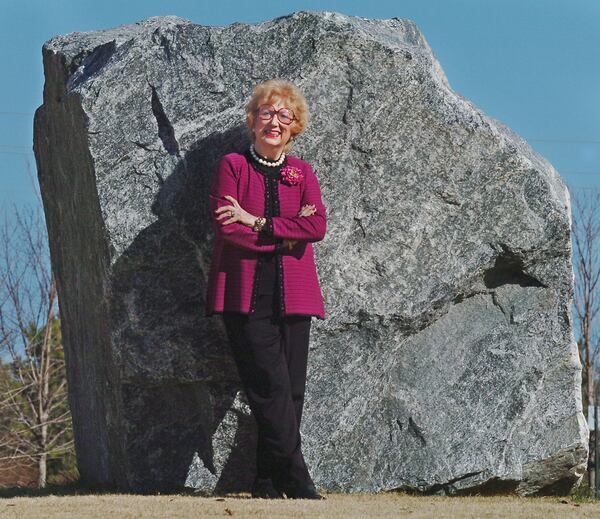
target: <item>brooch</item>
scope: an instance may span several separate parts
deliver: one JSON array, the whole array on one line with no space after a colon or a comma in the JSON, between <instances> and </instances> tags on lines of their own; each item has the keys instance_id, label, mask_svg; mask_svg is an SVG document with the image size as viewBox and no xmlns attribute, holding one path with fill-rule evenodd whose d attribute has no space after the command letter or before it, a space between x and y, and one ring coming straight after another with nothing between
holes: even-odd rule
<instances>
[{"instance_id":1,"label":"brooch","mask_svg":"<svg viewBox=\"0 0 600 519\"><path fill-rule=\"evenodd\" d=\"M281 169L280 173L282 181L290 185L295 185L299 183L303 180L304 176L301 170L295 167L288 165Z\"/></svg>"}]
</instances>

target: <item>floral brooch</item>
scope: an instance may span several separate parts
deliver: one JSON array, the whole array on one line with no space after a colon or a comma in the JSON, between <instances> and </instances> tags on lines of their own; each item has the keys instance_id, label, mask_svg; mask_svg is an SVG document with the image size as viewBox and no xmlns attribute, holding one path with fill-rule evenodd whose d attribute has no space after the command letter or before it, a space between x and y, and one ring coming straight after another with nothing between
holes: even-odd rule
<instances>
[{"instance_id":1,"label":"floral brooch","mask_svg":"<svg viewBox=\"0 0 600 519\"><path fill-rule=\"evenodd\" d=\"M295 167L289 165L282 168L280 173L282 181L290 185L295 185L299 183L303 180L304 176L301 170Z\"/></svg>"}]
</instances>

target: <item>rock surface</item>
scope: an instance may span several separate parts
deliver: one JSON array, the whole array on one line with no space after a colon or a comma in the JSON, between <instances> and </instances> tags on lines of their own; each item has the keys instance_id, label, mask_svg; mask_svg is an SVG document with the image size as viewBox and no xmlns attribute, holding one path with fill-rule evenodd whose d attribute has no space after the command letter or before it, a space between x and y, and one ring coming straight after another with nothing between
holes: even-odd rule
<instances>
[{"instance_id":1,"label":"rock surface","mask_svg":"<svg viewBox=\"0 0 600 519\"><path fill-rule=\"evenodd\" d=\"M247 147L243 107L256 83L276 76L292 80L305 91L312 121L291 152L314 165L330 217L326 239L314 245L328 318L313 321L302 435L305 457L317 486L330 491L357 492L409 489L432 493L513 491L522 494L567 493L580 481L586 464L588 431L582 412L580 392L581 369L570 318L572 283L569 195L557 171L518 136L453 91L416 23L405 19L373 20L326 12L299 12L256 25L202 26L177 17L156 17L110 30L62 35L44 43L45 101L35 114L35 151L59 293L79 467L84 482L114 484L133 491L170 490L188 486L207 493L247 490L253 477L255 427L230 356L220 315L204 318L204 296L213 240L207 207L207 192L216 162L223 153Z\"/></svg>"}]
</instances>

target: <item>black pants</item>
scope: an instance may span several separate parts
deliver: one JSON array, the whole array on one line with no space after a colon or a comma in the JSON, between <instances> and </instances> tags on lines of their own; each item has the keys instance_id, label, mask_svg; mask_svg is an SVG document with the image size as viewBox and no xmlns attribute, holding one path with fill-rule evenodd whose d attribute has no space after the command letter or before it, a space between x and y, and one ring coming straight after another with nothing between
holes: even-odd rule
<instances>
[{"instance_id":1,"label":"black pants","mask_svg":"<svg viewBox=\"0 0 600 519\"><path fill-rule=\"evenodd\" d=\"M301 485L313 484L301 450L300 425L304 400L311 316L289 316L282 318L276 317L275 297L271 294L260 294L255 313L248 315L225 311L223 316L231 349L258 429L257 454L257 476L263 478L271 477L275 481L292 481Z\"/></svg>"}]
</instances>

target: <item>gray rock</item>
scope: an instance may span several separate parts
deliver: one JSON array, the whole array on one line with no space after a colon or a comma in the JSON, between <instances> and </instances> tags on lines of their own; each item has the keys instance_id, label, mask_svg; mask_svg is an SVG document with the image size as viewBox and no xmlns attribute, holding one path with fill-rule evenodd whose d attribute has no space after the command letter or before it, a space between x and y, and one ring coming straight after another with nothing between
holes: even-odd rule
<instances>
[{"instance_id":1,"label":"gray rock","mask_svg":"<svg viewBox=\"0 0 600 519\"><path fill-rule=\"evenodd\" d=\"M227 345L221 317L204 318L204 297L213 241L206 199L212 173L221 154L247 147L243 107L256 83L276 76L291 79L304 90L311 109L311 122L292 152L315 166L329 215L327 237L315 247L328 318L313 321L302 435L305 457L317 486L329 491L358 492L411 489L427 493L514 492L521 494L567 493L580 481L587 462L588 434L580 397L581 367L569 317L573 289L569 194L557 171L518 136L452 90L436 58L414 22L405 19L373 20L326 12L299 12L256 25L202 26L177 17L156 17L116 29L59 36L44 43L45 101L36 113L34 146L58 285L79 467L84 482L112 484L135 491L192 488L207 494L247 489L253 477L255 427Z\"/></svg>"}]
</instances>

